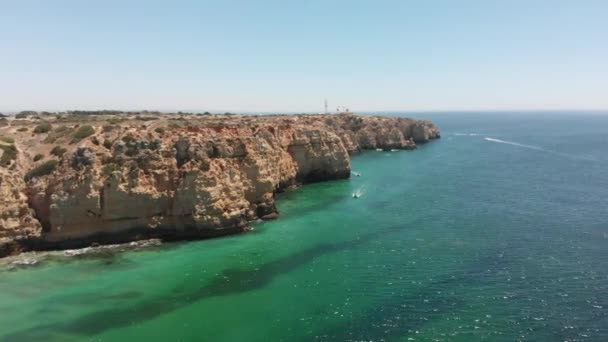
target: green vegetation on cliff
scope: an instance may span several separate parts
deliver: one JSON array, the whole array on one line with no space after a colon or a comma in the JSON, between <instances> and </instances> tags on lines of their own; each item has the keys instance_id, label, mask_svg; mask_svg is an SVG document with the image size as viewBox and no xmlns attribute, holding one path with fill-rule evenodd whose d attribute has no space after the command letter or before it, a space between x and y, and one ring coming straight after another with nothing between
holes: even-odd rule
<instances>
[{"instance_id":1,"label":"green vegetation on cliff","mask_svg":"<svg viewBox=\"0 0 608 342\"><path fill-rule=\"evenodd\" d=\"M15 142L14 138L10 137L2 136L0 136L0 141L7 143L12 144Z\"/></svg>"},{"instance_id":2,"label":"green vegetation on cliff","mask_svg":"<svg viewBox=\"0 0 608 342\"><path fill-rule=\"evenodd\" d=\"M103 165L102 172L103 175L107 176L111 175L114 171L118 171L120 170L120 166L118 164L114 163L111 163Z\"/></svg>"},{"instance_id":3,"label":"green vegetation on cliff","mask_svg":"<svg viewBox=\"0 0 608 342\"><path fill-rule=\"evenodd\" d=\"M58 160L50 160L48 161L43 163L27 172L24 178L26 182L27 181L31 180L31 179L51 174L56 168L58 164Z\"/></svg>"},{"instance_id":4,"label":"green vegetation on cliff","mask_svg":"<svg viewBox=\"0 0 608 342\"><path fill-rule=\"evenodd\" d=\"M0 145L0 149L3 150L3 154L0 158L0 166L6 167L10 165L12 161L16 159L18 152L15 146L15 145L10 144L12 145Z\"/></svg>"},{"instance_id":5,"label":"green vegetation on cliff","mask_svg":"<svg viewBox=\"0 0 608 342\"><path fill-rule=\"evenodd\" d=\"M74 110L72 111L68 111L68 114L75 115L117 115L123 113L123 111L115 110L100 110L94 111L78 110Z\"/></svg>"},{"instance_id":6,"label":"green vegetation on cliff","mask_svg":"<svg viewBox=\"0 0 608 342\"><path fill-rule=\"evenodd\" d=\"M137 115L145 114L156 115L160 115L162 112L145 110L141 111L131 111L109 110L89 110L91 111L83 110L73 110L66 113L77 116L101 115L118 115L122 114Z\"/></svg>"},{"instance_id":7,"label":"green vegetation on cliff","mask_svg":"<svg viewBox=\"0 0 608 342\"><path fill-rule=\"evenodd\" d=\"M66 152L67 152L67 149L63 148L60 146L55 146L50 152L50 154L55 156L60 157Z\"/></svg>"},{"instance_id":8,"label":"green vegetation on cliff","mask_svg":"<svg viewBox=\"0 0 608 342\"><path fill-rule=\"evenodd\" d=\"M57 127L51 132L48 135L42 142L50 144L55 143L56 140L61 138L69 134L73 131L73 129L67 126L61 126Z\"/></svg>"},{"instance_id":9,"label":"green vegetation on cliff","mask_svg":"<svg viewBox=\"0 0 608 342\"><path fill-rule=\"evenodd\" d=\"M73 133L73 137L75 141L78 141L90 136L95 133L95 131L93 127L89 125L85 125L80 127Z\"/></svg>"},{"instance_id":10,"label":"green vegetation on cliff","mask_svg":"<svg viewBox=\"0 0 608 342\"><path fill-rule=\"evenodd\" d=\"M38 114L36 111L22 111L15 115L15 118L19 119L23 119L28 117L29 116L34 116Z\"/></svg>"},{"instance_id":11,"label":"green vegetation on cliff","mask_svg":"<svg viewBox=\"0 0 608 342\"><path fill-rule=\"evenodd\" d=\"M52 130L52 125L49 123L47 121L36 126L33 131L35 133L46 133Z\"/></svg>"}]
</instances>

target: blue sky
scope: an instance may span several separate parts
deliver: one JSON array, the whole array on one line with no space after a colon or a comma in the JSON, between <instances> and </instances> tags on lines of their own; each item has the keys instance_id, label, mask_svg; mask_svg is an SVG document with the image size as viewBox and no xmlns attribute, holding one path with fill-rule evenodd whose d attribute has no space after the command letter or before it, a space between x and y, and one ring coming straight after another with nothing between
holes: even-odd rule
<instances>
[{"instance_id":1,"label":"blue sky","mask_svg":"<svg viewBox=\"0 0 608 342\"><path fill-rule=\"evenodd\" d=\"M322 111L324 97L328 99L331 107L346 105L355 111L402 110L608 109L608 1L515 0L375 1L229 1L65 1L0 0L0 110L130 109L241 111Z\"/></svg>"}]
</instances>

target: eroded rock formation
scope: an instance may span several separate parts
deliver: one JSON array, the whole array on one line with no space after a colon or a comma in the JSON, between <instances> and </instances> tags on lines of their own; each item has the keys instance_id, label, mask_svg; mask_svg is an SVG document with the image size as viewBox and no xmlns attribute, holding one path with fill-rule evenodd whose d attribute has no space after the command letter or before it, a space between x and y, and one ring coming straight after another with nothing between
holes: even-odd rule
<instances>
[{"instance_id":1,"label":"eroded rock formation","mask_svg":"<svg viewBox=\"0 0 608 342\"><path fill-rule=\"evenodd\" d=\"M243 231L250 220L274 218L278 214L273 201L275 193L301 183L348 178L350 174L350 154L366 149L413 149L419 143L439 137L439 132L432 122L401 118L371 117L348 115L301 115L297 116L225 116L193 120L179 127L168 127L167 120L158 120L147 126L131 123L93 126L96 133L80 141L63 144L68 151L59 156L57 166L48 175L24 177L28 164L25 156L18 157L14 173L4 169L0 175L0 241L5 255L23 249L63 248L84 246L94 242L104 243L130 241L147 238L180 239L207 237ZM17 148L25 149L26 142L17 141Z\"/></svg>"}]
</instances>

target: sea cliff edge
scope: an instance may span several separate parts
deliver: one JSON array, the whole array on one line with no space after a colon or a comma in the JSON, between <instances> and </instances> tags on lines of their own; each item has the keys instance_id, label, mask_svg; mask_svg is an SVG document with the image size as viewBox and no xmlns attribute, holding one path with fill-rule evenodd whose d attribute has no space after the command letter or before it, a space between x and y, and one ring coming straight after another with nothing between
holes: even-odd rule
<instances>
[{"instance_id":1,"label":"sea cliff edge","mask_svg":"<svg viewBox=\"0 0 608 342\"><path fill-rule=\"evenodd\" d=\"M147 239L182 240L212 237L246 231L252 220L276 218L275 193L305 183L349 178L351 173L350 155L369 149L415 149L417 145L440 137L439 129L432 122L399 117L362 116L351 114L319 115L176 115L146 113L138 115L41 115L19 119L3 117L0 126L0 257L27 251L74 248Z\"/></svg>"}]
</instances>

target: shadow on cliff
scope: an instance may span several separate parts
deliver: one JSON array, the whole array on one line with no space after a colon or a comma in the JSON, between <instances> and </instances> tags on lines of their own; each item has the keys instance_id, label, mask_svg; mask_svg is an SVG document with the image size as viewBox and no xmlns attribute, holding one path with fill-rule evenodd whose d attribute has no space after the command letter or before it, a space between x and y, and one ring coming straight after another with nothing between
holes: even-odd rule
<instances>
[{"instance_id":1,"label":"shadow on cliff","mask_svg":"<svg viewBox=\"0 0 608 342\"><path fill-rule=\"evenodd\" d=\"M85 336L90 337L108 330L134 325L192 304L194 302L217 296L222 296L250 291L266 286L273 281L275 277L280 276L308 263L318 257L329 254L352 249L365 244L374 239L402 229L402 224L359 236L355 239L342 242L321 244L313 247L262 265L255 269L228 269L220 274L206 286L194 288L190 286L176 287L170 294L138 304L97 311L83 316L71 321L40 325L5 335L1 341L45 340L52 338L59 338L66 335ZM87 297L91 303L95 303L95 298Z\"/></svg>"}]
</instances>

